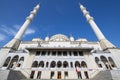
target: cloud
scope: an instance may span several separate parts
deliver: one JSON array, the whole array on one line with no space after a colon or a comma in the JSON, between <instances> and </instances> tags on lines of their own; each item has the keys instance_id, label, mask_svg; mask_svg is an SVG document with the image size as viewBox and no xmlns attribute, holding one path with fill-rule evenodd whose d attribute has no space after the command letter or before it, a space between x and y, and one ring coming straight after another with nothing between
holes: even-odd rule
<instances>
[{"instance_id":1,"label":"cloud","mask_svg":"<svg viewBox=\"0 0 120 80\"><path fill-rule=\"evenodd\" d=\"M0 33L0 41L2 41L6 39L6 36Z\"/></svg>"},{"instance_id":2,"label":"cloud","mask_svg":"<svg viewBox=\"0 0 120 80\"><path fill-rule=\"evenodd\" d=\"M4 40L6 37L11 36L15 36L19 29L20 29L21 25L15 25L11 26L1 25L0 28L0 32L1 32L0 36L0 40ZM35 30L31 28L28 28L25 33L24 36L24 38L27 34L28 35L35 33Z\"/></svg>"},{"instance_id":3,"label":"cloud","mask_svg":"<svg viewBox=\"0 0 120 80\"><path fill-rule=\"evenodd\" d=\"M30 28L28 28L25 33L24 35L27 35L35 33L35 30L34 30Z\"/></svg>"},{"instance_id":4,"label":"cloud","mask_svg":"<svg viewBox=\"0 0 120 80\"><path fill-rule=\"evenodd\" d=\"M8 34L12 36L15 36L16 32L16 29L14 29L11 27L5 25L1 25L0 30L6 34Z\"/></svg>"},{"instance_id":5,"label":"cloud","mask_svg":"<svg viewBox=\"0 0 120 80\"><path fill-rule=\"evenodd\" d=\"M13 25L13 29L14 28L18 30L20 29L21 25Z\"/></svg>"}]
</instances>

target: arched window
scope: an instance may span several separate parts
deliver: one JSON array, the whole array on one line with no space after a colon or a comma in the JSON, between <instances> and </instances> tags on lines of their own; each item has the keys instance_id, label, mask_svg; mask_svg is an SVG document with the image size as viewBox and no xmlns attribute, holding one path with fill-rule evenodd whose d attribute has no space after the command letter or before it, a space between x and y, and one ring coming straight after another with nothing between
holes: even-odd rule
<instances>
[{"instance_id":1,"label":"arched window","mask_svg":"<svg viewBox=\"0 0 120 80\"><path fill-rule=\"evenodd\" d=\"M24 57L21 57L19 61L24 61Z\"/></svg>"},{"instance_id":2,"label":"arched window","mask_svg":"<svg viewBox=\"0 0 120 80\"><path fill-rule=\"evenodd\" d=\"M62 65L62 62L60 61L57 62L57 66L59 69Z\"/></svg>"},{"instance_id":3,"label":"arched window","mask_svg":"<svg viewBox=\"0 0 120 80\"><path fill-rule=\"evenodd\" d=\"M50 62L46 62L46 67L48 67L49 63Z\"/></svg>"},{"instance_id":4,"label":"arched window","mask_svg":"<svg viewBox=\"0 0 120 80\"><path fill-rule=\"evenodd\" d=\"M76 61L75 63L75 67L80 67L80 65L79 61Z\"/></svg>"},{"instance_id":5,"label":"arched window","mask_svg":"<svg viewBox=\"0 0 120 80\"><path fill-rule=\"evenodd\" d=\"M38 65L38 61L34 61L32 65L32 67L37 67Z\"/></svg>"},{"instance_id":6,"label":"arched window","mask_svg":"<svg viewBox=\"0 0 120 80\"><path fill-rule=\"evenodd\" d=\"M97 63L98 67L102 68L102 66L98 57L95 57L95 62Z\"/></svg>"},{"instance_id":7,"label":"arched window","mask_svg":"<svg viewBox=\"0 0 120 80\"><path fill-rule=\"evenodd\" d=\"M18 66L19 67L23 64L24 60L24 57L21 57L19 61Z\"/></svg>"},{"instance_id":8,"label":"arched window","mask_svg":"<svg viewBox=\"0 0 120 80\"><path fill-rule=\"evenodd\" d=\"M56 62L54 61L52 61L50 67L53 68L56 66Z\"/></svg>"},{"instance_id":9,"label":"arched window","mask_svg":"<svg viewBox=\"0 0 120 80\"><path fill-rule=\"evenodd\" d=\"M3 67L7 67L11 59L11 57L8 57L5 62L3 66Z\"/></svg>"},{"instance_id":10,"label":"arched window","mask_svg":"<svg viewBox=\"0 0 120 80\"><path fill-rule=\"evenodd\" d=\"M116 66L112 58L110 57L108 57L108 59L112 67L116 67Z\"/></svg>"},{"instance_id":11,"label":"arched window","mask_svg":"<svg viewBox=\"0 0 120 80\"><path fill-rule=\"evenodd\" d=\"M17 61L18 63L19 56L17 55L13 57L10 64L8 68L16 67Z\"/></svg>"},{"instance_id":12,"label":"arched window","mask_svg":"<svg viewBox=\"0 0 120 80\"><path fill-rule=\"evenodd\" d=\"M43 69L44 65L44 61L40 61L39 66L40 67L42 67Z\"/></svg>"},{"instance_id":13,"label":"arched window","mask_svg":"<svg viewBox=\"0 0 120 80\"><path fill-rule=\"evenodd\" d=\"M81 63L81 67L86 68L87 68L87 66L86 62L82 61Z\"/></svg>"},{"instance_id":14,"label":"arched window","mask_svg":"<svg viewBox=\"0 0 120 80\"><path fill-rule=\"evenodd\" d=\"M102 56L100 56L101 61L103 62L107 69L109 69L109 65L107 60L106 57Z\"/></svg>"},{"instance_id":15,"label":"arched window","mask_svg":"<svg viewBox=\"0 0 120 80\"><path fill-rule=\"evenodd\" d=\"M95 61L98 65L99 59L98 57L95 57Z\"/></svg>"},{"instance_id":16,"label":"arched window","mask_svg":"<svg viewBox=\"0 0 120 80\"><path fill-rule=\"evenodd\" d=\"M108 62L106 58L107 57L101 56L100 59L101 57L101 61L105 64Z\"/></svg>"},{"instance_id":17,"label":"arched window","mask_svg":"<svg viewBox=\"0 0 120 80\"><path fill-rule=\"evenodd\" d=\"M68 67L68 63L69 62L65 61L64 60L63 65L64 68Z\"/></svg>"}]
</instances>

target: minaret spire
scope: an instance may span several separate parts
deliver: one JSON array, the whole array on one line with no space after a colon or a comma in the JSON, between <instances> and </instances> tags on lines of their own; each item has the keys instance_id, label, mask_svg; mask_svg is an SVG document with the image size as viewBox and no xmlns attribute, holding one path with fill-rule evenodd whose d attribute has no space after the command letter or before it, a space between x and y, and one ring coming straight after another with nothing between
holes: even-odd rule
<instances>
[{"instance_id":1,"label":"minaret spire","mask_svg":"<svg viewBox=\"0 0 120 80\"><path fill-rule=\"evenodd\" d=\"M38 4L33 10L33 12L32 10L30 14L26 19L26 20L18 32L14 38L21 40L21 39L27 28L35 16L39 9L40 8L40 4Z\"/></svg>"},{"instance_id":2,"label":"minaret spire","mask_svg":"<svg viewBox=\"0 0 120 80\"><path fill-rule=\"evenodd\" d=\"M102 48L102 49L113 48L115 47L113 44L108 41L100 30L96 23L95 22L93 18L94 17L91 17L89 13L84 6L80 3L79 4L80 8L83 14L87 20L93 30L97 37L99 41Z\"/></svg>"},{"instance_id":3,"label":"minaret spire","mask_svg":"<svg viewBox=\"0 0 120 80\"><path fill-rule=\"evenodd\" d=\"M5 47L14 48L12 49L17 49L21 40L21 39L29 25L35 16L38 11L40 7L40 4L38 4L35 8L34 6L33 12L32 10L30 14L26 19L26 20L23 25L22 25L20 29L14 38L3 47Z\"/></svg>"}]
</instances>

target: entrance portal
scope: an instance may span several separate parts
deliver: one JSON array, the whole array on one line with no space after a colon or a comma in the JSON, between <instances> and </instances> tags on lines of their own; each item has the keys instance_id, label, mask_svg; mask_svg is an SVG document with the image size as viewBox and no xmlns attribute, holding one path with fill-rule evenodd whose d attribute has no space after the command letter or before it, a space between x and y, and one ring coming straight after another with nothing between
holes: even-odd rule
<instances>
[{"instance_id":1,"label":"entrance portal","mask_svg":"<svg viewBox=\"0 0 120 80\"><path fill-rule=\"evenodd\" d=\"M61 79L62 75L61 77L61 72L59 71L58 73L58 77L56 78Z\"/></svg>"}]
</instances>

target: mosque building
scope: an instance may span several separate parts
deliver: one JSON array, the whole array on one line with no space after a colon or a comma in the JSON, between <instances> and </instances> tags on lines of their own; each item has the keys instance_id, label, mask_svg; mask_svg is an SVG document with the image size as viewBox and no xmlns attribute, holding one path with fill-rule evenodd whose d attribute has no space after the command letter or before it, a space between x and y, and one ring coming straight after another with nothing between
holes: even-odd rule
<instances>
[{"instance_id":1,"label":"mosque building","mask_svg":"<svg viewBox=\"0 0 120 80\"><path fill-rule=\"evenodd\" d=\"M63 34L56 34L52 36L46 36L45 39L37 38L33 38L32 41L21 41L21 39L26 30L38 11L40 7L40 4L38 4L26 19L26 20L17 33L13 39L0 49L0 79L5 80L24 80L29 79L27 80L34 79L38 80L41 79L47 80L58 79L62 80L60 79L66 80L64 79L72 80L70 79L76 80L80 79L80 80L84 79L85 80L119 80L120 78L120 49L115 46L109 41L106 38L100 30L93 18L82 4L79 4L80 8L81 11L87 20L98 39L98 41L89 41L85 38L79 38L75 40L73 35L69 37Z\"/></svg>"}]
</instances>

